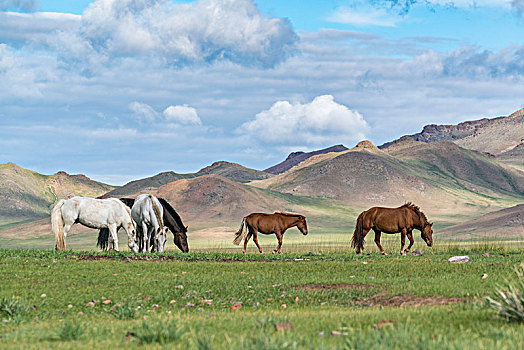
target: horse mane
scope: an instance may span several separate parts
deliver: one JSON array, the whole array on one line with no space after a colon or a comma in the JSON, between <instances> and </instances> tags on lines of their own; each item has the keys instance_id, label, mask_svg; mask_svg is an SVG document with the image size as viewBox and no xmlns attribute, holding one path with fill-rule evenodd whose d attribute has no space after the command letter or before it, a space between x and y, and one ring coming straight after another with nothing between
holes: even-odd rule
<instances>
[{"instance_id":1,"label":"horse mane","mask_svg":"<svg viewBox=\"0 0 524 350\"><path fill-rule=\"evenodd\" d=\"M286 216L292 216L305 217L304 215L297 213L286 212L280 211L276 211L278 212L274 212L274 214L278 214Z\"/></svg>"},{"instance_id":2,"label":"horse mane","mask_svg":"<svg viewBox=\"0 0 524 350\"><path fill-rule=\"evenodd\" d=\"M429 223L429 221L425 215L420 209L420 208L411 202L408 202L403 205L399 208L405 207L414 211L419 217L419 218L425 222Z\"/></svg>"},{"instance_id":3,"label":"horse mane","mask_svg":"<svg viewBox=\"0 0 524 350\"><path fill-rule=\"evenodd\" d=\"M157 197L157 198L165 210L173 217L180 229L180 230L185 231L185 227L183 223L181 218L174 208L163 198L159 197Z\"/></svg>"}]
</instances>

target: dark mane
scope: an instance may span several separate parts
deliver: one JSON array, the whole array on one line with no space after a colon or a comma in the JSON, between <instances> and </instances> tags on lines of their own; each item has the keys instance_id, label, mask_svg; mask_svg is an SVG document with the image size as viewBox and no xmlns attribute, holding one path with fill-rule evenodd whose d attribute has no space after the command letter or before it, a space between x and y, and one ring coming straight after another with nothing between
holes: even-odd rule
<instances>
[{"instance_id":1,"label":"dark mane","mask_svg":"<svg viewBox=\"0 0 524 350\"><path fill-rule=\"evenodd\" d=\"M408 202L403 205L399 208L405 207L410 209L414 211L419 217L422 221L427 223L429 222L427 218L424 213L420 210L420 208L411 202Z\"/></svg>"},{"instance_id":2,"label":"dark mane","mask_svg":"<svg viewBox=\"0 0 524 350\"><path fill-rule=\"evenodd\" d=\"M299 217L304 217L304 215L296 213L284 212L276 211L278 212L274 212L274 214L278 214L286 216Z\"/></svg>"},{"instance_id":3,"label":"dark mane","mask_svg":"<svg viewBox=\"0 0 524 350\"><path fill-rule=\"evenodd\" d=\"M185 227L179 215L171 205L163 198L158 197L158 199L162 205L164 209L165 210L171 215L176 222L179 227L180 230L185 231L186 231Z\"/></svg>"}]
</instances>

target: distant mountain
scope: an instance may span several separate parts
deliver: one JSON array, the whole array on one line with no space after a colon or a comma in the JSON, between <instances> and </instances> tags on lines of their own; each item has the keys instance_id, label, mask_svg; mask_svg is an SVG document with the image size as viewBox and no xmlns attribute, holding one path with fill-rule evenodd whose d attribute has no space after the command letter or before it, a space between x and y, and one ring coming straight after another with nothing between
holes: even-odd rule
<instances>
[{"instance_id":1,"label":"distant mountain","mask_svg":"<svg viewBox=\"0 0 524 350\"><path fill-rule=\"evenodd\" d=\"M209 166L202 169L195 174L197 176L208 175L212 174L219 175L233 181L237 182L246 183L250 181L256 180L260 180L270 178L272 174L262 171L247 168L241 165L236 163L232 163L224 161L218 161Z\"/></svg>"},{"instance_id":2,"label":"distant mountain","mask_svg":"<svg viewBox=\"0 0 524 350\"><path fill-rule=\"evenodd\" d=\"M328 148L323 149L311 152L294 152L288 155L288 157L282 162L278 164L264 170L264 172L275 174L280 174L288 170L311 157L322 154L334 152L340 152L348 150L345 146L341 145L336 145Z\"/></svg>"},{"instance_id":3,"label":"distant mountain","mask_svg":"<svg viewBox=\"0 0 524 350\"><path fill-rule=\"evenodd\" d=\"M94 181L83 175L70 175L64 172L59 172L53 175L44 175L20 167L13 163L0 164L0 224L4 224L41 217L49 214L51 208L58 199L77 195L95 197L113 189L115 187Z\"/></svg>"},{"instance_id":4,"label":"distant mountain","mask_svg":"<svg viewBox=\"0 0 524 350\"><path fill-rule=\"evenodd\" d=\"M135 194L152 189L155 189L159 187L168 183L182 179L194 177L194 174L179 174L171 171L169 172L163 172L153 176L137 180L132 181L128 183L121 187L115 189L106 194L105 197L116 197L127 196Z\"/></svg>"},{"instance_id":5,"label":"distant mountain","mask_svg":"<svg viewBox=\"0 0 524 350\"><path fill-rule=\"evenodd\" d=\"M500 154L495 157L500 162L511 166L518 170L524 172L524 142L516 147L510 150Z\"/></svg>"},{"instance_id":6,"label":"distant mountain","mask_svg":"<svg viewBox=\"0 0 524 350\"><path fill-rule=\"evenodd\" d=\"M463 148L451 142L434 142L430 143L414 142L408 142L404 148L401 144L383 150L390 155L406 163L416 172L417 176L437 186L449 188L462 188L480 194L488 196L496 196L496 194L505 193L511 195L524 196L524 174L509 170L503 167L497 162L495 157Z\"/></svg>"},{"instance_id":7,"label":"distant mountain","mask_svg":"<svg viewBox=\"0 0 524 350\"><path fill-rule=\"evenodd\" d=\"M271 174L241 166L240 164L223 161L217 161L211 165L202 169L195 173L181 174L173 172L164 172L154 176L132 181L106 194L105 197L114 196L112 197L130 196L141 192L154 190L169 183L182 179L188 179L211 174L217 174L233 181L244 183L254 180L266 179L272 176Z\"/></svg>"},{"instance_id":8,"label":"distant mountain","mask_svg":"<svg viewBox=\"0 0 524 350\"><path fill-rule=\"evenodd\" d=\"M420 204L424 203L431 206L444 206L448 203L496 203L496 198L510 198L513 202L524 195L524 175L515 171L511 171L501 166L494 158L481 153L464 149L450 142L436 142L428 144L409 140L405 144L398 143L393 147L382 151L367 142L360 143L358 147L340 154L320 156L312 162L306 161L298 166L271 179L253 182L253 186L270 190L299 195L334 199L352 206L383 205L393 205L407 201L413 201Z\"/></svg>"},{"instance_id":9,"label":"distant mountain","mask_svg":"<svg viewBox=\"0 0 524 350\"><path fill-rule=\"evenodd\" d=\"M524 204L520 204L512 207L489 213L463 223L446 228L438 232L438 237L450 239L477 239L482 238L486 239L515 238L521 239L524 235Z\"/></svg>"},{"instance_id":10,"label":"distant mountain","mask_svg":"<svg viewBox=\"0 0 524 350\"><path fill-rule=\"evenodd\" d=\"M506 117L488 118L460 123L456 125L439 125L433 124L424 126L422 132L416 134L404 136L399 139L384 144L378 147L381 149L385 149L398 143L408 140L420 141L427 143L441 141L451 141L464 148L497 155L511 150L524 142L524 108Z\"/></svg>"}]
</instances>

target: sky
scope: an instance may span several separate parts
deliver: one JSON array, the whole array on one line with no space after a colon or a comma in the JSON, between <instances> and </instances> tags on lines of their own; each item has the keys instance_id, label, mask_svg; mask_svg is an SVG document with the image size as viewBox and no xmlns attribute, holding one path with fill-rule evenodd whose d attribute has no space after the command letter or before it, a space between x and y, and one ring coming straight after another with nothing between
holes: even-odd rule
<instances>
[{"instance_id":1,"label":"sky","mask_svg":"<svg viewBox=\"0 0 524 350\"><path fill-rule=\"evenodd\" d=\"M467 120L506 115L524 107L524 0L356 0L285 0L206 0L184 1L160 0L0 0L0 163L11 162L46 175L62 171L84 174L96 180L116 185L164 171L194 172L220 159L263 170L283 160L289 152L314 150L339 144L351 147L364 138L378 145L406 134L419 132L425 124L452 124Z\"/></svg>"}]
</instances>

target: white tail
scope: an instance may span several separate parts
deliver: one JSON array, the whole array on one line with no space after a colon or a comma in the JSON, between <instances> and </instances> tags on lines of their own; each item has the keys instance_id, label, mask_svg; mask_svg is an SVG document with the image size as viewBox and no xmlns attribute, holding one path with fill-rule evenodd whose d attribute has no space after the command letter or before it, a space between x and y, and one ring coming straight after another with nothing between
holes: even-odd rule
<instances>
[{"instance_id":1,"label":"white tail","mask_svg":"<svg viewBox=\"0 0 524 350\"><path fill-rule=\"evenodd\" d=\"M248 226L246 222L246 218L244 217L242 221L241 225L239 229L235 234L235 238L234 238L233 242L235 245L239 245L243 239L247 236L248 232Z\"/></svg>"},{"instance_id":2,"label":"white tail","mask_svg":"<svg viewBox=\"0 0 524 350\"><path fill-rule=\"evenodd\" d=\"M65 200L61 199L55 206L52 211L51 216L51 220L52 230L54 234L56 243L54 248L57 250L64 250L66 249L64 232L64 228L62 216L61 209L64 204Z\"/></svg>"}]
</instances>

